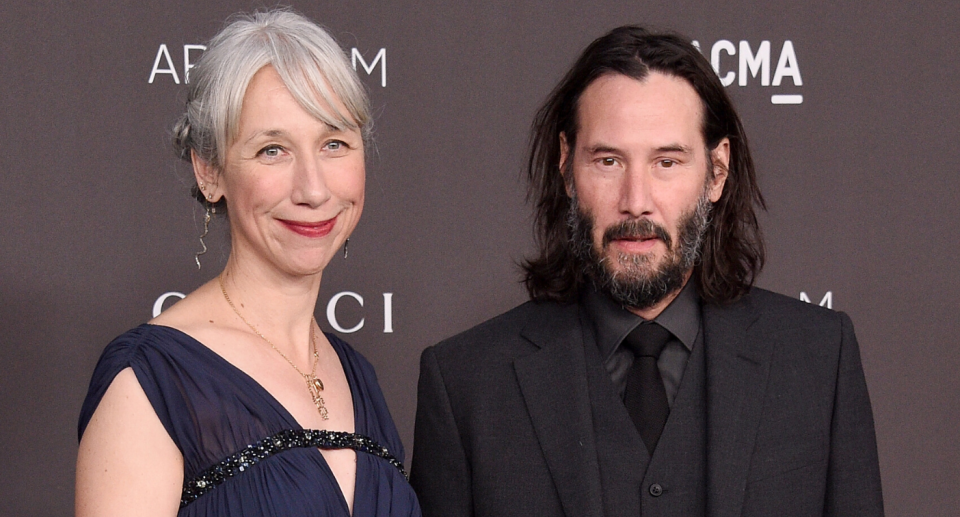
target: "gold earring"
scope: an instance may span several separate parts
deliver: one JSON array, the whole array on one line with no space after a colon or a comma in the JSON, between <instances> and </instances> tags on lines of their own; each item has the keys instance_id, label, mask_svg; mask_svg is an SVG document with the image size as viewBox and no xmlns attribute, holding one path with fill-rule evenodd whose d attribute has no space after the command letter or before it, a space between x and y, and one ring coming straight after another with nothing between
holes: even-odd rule
<instances>
[{"instance_id":1,"label":"gold earring","mask_svg":"<svg viewBox=\"0 0 960 517\"><path fill-rule=\"evenodd\" d=\"M203 221L204 227L203 232L199 238L202 248L203 249L195 254L195 260L198 267L198 271L201 270L200 256L206 253L208 249L203 239L207 236L212 215L216 214L216 208L212 205L207 205Z\"/></svg>"}]
</instances>

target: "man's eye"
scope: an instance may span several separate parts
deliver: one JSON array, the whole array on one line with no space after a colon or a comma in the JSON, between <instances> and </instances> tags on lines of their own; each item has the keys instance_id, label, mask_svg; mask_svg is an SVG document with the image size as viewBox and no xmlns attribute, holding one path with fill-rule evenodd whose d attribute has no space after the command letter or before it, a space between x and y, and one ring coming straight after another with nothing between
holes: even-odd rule
<instances>
[{"instance_id":1,"label":"man's eye","mask_svg":"<svg viewBox=\"0 0 960 517\"><path fill-rule=\"evenodd\" d=\"M344 142L336 140L327 143L326 146L328 150L334 151L338 151L342 150L347 146Z\"/></svg>"},{"instance_id":2,"label":"man's eye","mask_svg":"<svg viewBox=\"0 0 960 517\"><path fill-rule=\"evenodd\" d=\"M600 161L603 166L615 166L617 162L615 158L602 158Z\"/></svg>"},{"instance_id":3,"label":"man's eye","mask_svg":"<svg viewBox=\"0 0 960 517\"><path fill-rule=\"evenodd\" d=\"M661 166L665 168L670 168L677 164L674 160L670 159L664 159L660 161L661 165Z\"/></svg>"}]
</instances>

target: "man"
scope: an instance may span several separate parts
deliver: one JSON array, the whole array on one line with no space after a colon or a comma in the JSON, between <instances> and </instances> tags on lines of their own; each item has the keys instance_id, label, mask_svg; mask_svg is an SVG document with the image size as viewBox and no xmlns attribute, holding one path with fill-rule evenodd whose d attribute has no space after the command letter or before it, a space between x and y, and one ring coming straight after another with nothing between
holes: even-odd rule
<instances>
[{"instance_id":1,"label":"man","mask_svg":"<svg viewBox=\"0 0 960 517\"><path fill-rule=\"evenodd\" d=\"M740 120L708 62L685 39L622 26L591 43L536 116L529 167L530 193L535 202L539 255L523 264L532 301L427 350L422 356L412 478L426 516L875 516L883 512L873 420L855 336L848 316L752 287L765 258L755 211L764 207Z\"/></svg>"}]
</instances>

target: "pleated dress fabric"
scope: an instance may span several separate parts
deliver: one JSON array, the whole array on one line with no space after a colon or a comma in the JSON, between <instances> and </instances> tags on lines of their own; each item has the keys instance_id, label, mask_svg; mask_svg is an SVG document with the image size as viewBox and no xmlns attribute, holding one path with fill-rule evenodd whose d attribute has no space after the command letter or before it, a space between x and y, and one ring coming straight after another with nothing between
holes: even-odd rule
<instances>
[{"instance_id":1,"label":"pleated dress fabric","mask_svg":"<svg viewBox=\"0 0 960 517\"><path fill-rule=\"evenodd\" d=\"M184 457L184 480L193 479L197 474L249 446L282 431L302 429L292 416L256 381L195 339L174 328L144 324L119 336L106 347L95 370L80 416L79 432L81 436L110 383L123 368L131 367L159 418ZM276 516L347 517L351 515L336 479L317 448L293 448L267 457L180 509L179 516ZM335 335L326 334L341 362L353 396L356 433L372 438L402 462L403 447L370 363ZM358 451L353 517L404 517L421 515L415 494L404 477L389 461Z\"/></svg>"}]
</instances>

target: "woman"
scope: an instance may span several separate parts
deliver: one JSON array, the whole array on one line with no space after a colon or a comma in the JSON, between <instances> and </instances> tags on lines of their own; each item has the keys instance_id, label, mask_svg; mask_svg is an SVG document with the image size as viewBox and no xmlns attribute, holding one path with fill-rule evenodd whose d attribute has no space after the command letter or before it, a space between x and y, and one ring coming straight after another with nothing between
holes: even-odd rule
<instances>
[{"instance_id":1,"label":"woman","mask_svg":"<svg viewBox=\"0 0 960 517\"><path fill-rule=\"evenodd\" d=\"M275 11L238 18L213 39L193 71L186 112L175 128L175 143L182 156L192 162L198 198L210 213L229 213L232 248L224 271L150 322L120 336L104 350L81 414L76 503L77 515L224 515L397 516L420 515L419 505L402 472L402 446L370 364L338 338L321 332L313 316L323 269L346 243L361 214L364 200L364 133L370 119L365 93L342 51L327 33L305 18L287 11Z\"/></svg>"}]
</instances>

